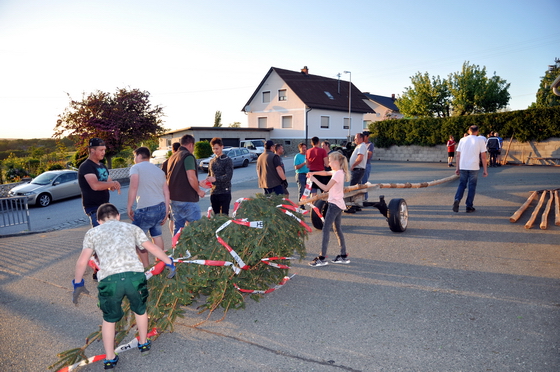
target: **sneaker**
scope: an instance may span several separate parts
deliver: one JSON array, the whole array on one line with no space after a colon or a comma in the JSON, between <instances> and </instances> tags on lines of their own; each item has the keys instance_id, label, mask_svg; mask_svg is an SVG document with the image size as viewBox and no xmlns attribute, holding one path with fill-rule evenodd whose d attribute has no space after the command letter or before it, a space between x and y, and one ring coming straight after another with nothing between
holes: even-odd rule
<instances>
[{"instance_id":1,"label":"sneaker","mask_svg":"<svg viewBox=\"0 0 560 372\"><path fill-rule=\"evenodd\" d=\"M116 354L114 359L110 360L106 359L105 358L103 362L104 366L105 371L106 370L115 368L119 360L119 358L118 354Z\"/></svg>"},{"instance_id":2,"label":"sneaker","mask_svg":"<svg viewBox=\"0 0 560 372\"><path fill-rule=\"evenodd\" d=\"M467 207L466 209L466 213L471 213L475 212L476 209L473 207Z\"/></svg>"},{"instance_id":3,"label":"sneaker","mask_svg":"<svg viewBox=\"0 0 560 372\"><path fill-rule=\"evenodd\" d=\"M350 207L344 210L343 212L346 213L352 214L356 213L356 211L355 207L351 206L353 207Z\"/></svg>"},{"instance_id":4,"label":"sneaker","mask_svg":"<svg viewBox=\"0 0 560 372\"><path fill-rule=\"evenodd\" d=\"M459 205L460 201L459 200L455 200L453 204L452 210L454 211L452 212L458 213L459 209Z\"/></svg>"},{"instance_id":5,"label":"sneaker","mask_svg":"<svg viewBox=\"0 0 560 372\"><path fill-rule=\"evenodd\" d=\"M309 264L309 266L317 267L324 266L328 265L328 263L324 258L322 259L319 257L315 257Z\"/></svg>"},{"instance_id":6,"label":"sneaker","mask_svg":"<svg viewBox=\"0 0 560 372\"><path fill-rule=\"evenodd\" d=\"M333 263L336 264L349 264L350 262L350 260L345 256L337 255L335 259L330 261Z\"/></svg>"},{"instance_id":7,"label":"sneaker","mask_svg":"<svg viewBox=\"0 0 560 372\"><path fill-rule=\"evenodd\" d=\"M97 273L97 271L94 271L92 275L92 278L94 282L98 282Z\"/></svg>"},{"instance_id":8,"label":"sneaker","mask_svg":"<svg viewBox=\"0 0 560 372\"><path fill-rule=\"evenodd\" d=\"M143 355L147 355L147 351L148 352L150 351L151 347L151 340L148 339L145 344L140 344L139 343L138 348ZM145 352L146 354L144 354Z\"/></svg>"}]
</instances>

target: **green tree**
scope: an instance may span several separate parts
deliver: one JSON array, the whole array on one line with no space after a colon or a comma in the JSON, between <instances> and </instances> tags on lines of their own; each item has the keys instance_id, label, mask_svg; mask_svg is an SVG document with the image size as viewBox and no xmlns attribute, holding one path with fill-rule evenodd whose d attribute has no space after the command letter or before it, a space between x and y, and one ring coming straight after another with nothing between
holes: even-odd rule
<instances>
[{"instance_id":1,"label":"green tree","mask_svg":"<svg viewBox=\"0 0 560 372\"><path fill-rule=\"evenodd\" d=\"M556 58L554 65L549 65L549 69L545 72L545 76L542 77L539 88L536 95L536 102L531 105L530 108L540 108L558 106L560 105L560 97L555 95L552 91L551 87L553 82L560 74L560 59Z\"/></svg>"},{"instance_id":2,"label":"green tree","mask_svg":"<svg viewBox=\"0 0 560 372\"><path fill-rule=\"evenodd\" d=\"M234 128L238 128L241 127L241 123L239 122L232 122L234 123L230 123L229 126L230 127Z\"/></svg>"},{"instance_id":3,"label":"green tree","mask_svg":"<svg viewBox=\"0 0 560 372\"><path fill-rule=\"evenodd\" d=\"M468 61L463 64L461 71L450 74L448 80L449 90L452 97L451 103L453 116L467 115L485 113L494 113L506 107L510 99L510 95L508 91L510 84L495 74L491 77L487 77L486 67L481 68L477 65L471 65Z\"/></svg>"},{"instance_id":4,"label":"green tree","mask_svg":"<svg viewBox=\"0 0 560 372\"><path fill-rule=\"evenodd\" d=\"M411 78L412 86L406 88L403 96L397 99L395 103L403 115L407 117L448 117L450 112L450 95L447 83L445 79L442 80L439 76L430 78L427 72L423 74L419 72Z\"/></svg>"},{"instance_id":5,"label":"green tree","mask_svg":"<svg viewBox=\"0 0 560 372\"><path fill-rule=\"evenodd\" d=\"M214 125L214 127L221 127L222 125L221 121L222 119L222 114L219 110L215 112Z\"/></svg>"},{"instance_id":6,"label":"green tree","mask_svg":"<svg viewBox=\"0 0 560 372\"><path fill-rule=\"evenodd\" d=\"M120 88L113 94L97 91L88 95L84 93L81 101L73 100L69 95L70 101L69 105L59 117L56 124L54 138L60 138L67 134L75 139L79 154L86 152L87 145L90 138L95 137L103 138L107 147L106 156L109 168L111 168L111 158L127 147L135 148L139 143L164 133L165 129L162 125L163 109L159 106L152 106L149 100L150 92L134 89Z\"/></svg>"}]
</instances>

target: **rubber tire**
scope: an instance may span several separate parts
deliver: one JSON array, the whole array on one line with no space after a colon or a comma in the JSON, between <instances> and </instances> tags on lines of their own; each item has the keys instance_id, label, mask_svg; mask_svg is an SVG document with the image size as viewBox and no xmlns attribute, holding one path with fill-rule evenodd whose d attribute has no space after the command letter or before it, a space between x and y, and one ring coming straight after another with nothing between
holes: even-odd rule
<instances>
[{"instance_id":1,"label":"rubber tire","mask_svg":"<svg viewBox=\"0 0 560 372\"><path fill-rule=\"evenodd\" d=\"M387 220L391 231L396 232L403 232L407 229L408 225L408 207L404 199L400 198L392 199L388 205Z\"/></svg>"},{"instance_id":2,"label":"rubber tire","mask_svg":"<svg viewBox=\"0 0 560 372\"><path fill-rule=\"evenodd\" d=\"M51 204L52 199L50 195L46 193L43 193L39 195L36 200L36 205L42 207L46 207Z\"/></svg>"},{"instance_id":3,"label":"rubber tire","mask_svg":"<svg viewBox=\"0 0 560 372\"><path fill-rule=\"evenodd\" d=\"M323 229L323 222L320 217L316 214L314 210L312 208L311 213L311 220L312 224L316 229L321 230ZM328 209L328 203L324 200L317 200L314 204L319 210L323 216L324 218Z\"/></svg>"},{"instance_id":4,"label":"rubber tire","mask_svg":"<svg viewBox=\"0 0 560 372\"><path fill-rule=\"evenodd\" d=\"M246 158L243 162L242 166L244 167L248 167L249 163L249 160L247 159Z\"/></svg>"}]
</instances>

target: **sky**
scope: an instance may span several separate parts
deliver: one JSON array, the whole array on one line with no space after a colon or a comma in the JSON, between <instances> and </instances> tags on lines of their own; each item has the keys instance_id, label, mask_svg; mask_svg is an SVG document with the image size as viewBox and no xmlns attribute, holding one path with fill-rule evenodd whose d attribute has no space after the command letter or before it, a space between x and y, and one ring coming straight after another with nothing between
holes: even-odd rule
<instances>
[{"instance_id":1,"label":"sky","mask_svg":"<svg viewBox=\"0 0 560 372\"><path fill-rule=\"evenodd\" d=\"M213 126L215 111L221 111L224 127L236 121L247 127L247 116L241 111L271 66L298 71L306 65L313 74L345 80L350 79L361 91L383 96L400 95L411 83L410 77L419 72L443 78L460 70L465 61L486 68L489 75L496 74L511 84L509 110L525 109L533 102L542 76L560 53L560 0L464 0L385 1L363 0L320 0L268 2L263 1L125 0L0 0L0 138L52 138L57 120L72 99L81 100L82 96L98 90L113 93L119 88L137 89L150 92L150 103L163 107L165 128L173 130L194 126Z\"/></svg>"}]
</instances>

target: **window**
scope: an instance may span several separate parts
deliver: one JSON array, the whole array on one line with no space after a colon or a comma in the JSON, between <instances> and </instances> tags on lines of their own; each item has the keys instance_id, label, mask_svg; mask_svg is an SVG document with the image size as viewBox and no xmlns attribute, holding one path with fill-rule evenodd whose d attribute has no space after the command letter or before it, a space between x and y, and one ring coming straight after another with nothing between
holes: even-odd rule
<instances>
[{"instance_id":1,"label":"window","mask_svg":"<svg viewBox=\"0 0 560 372\"><path fill-rule=\"evenodd\" d=\"M329 99L334 100L334 98L330 92L326 91L323 92L327 95L327 96Z\"/></svg>"},{"instance_id":2,"label":"window","mask_svg":"<svg viewBox=\"0 0 560 372\"><path fill-rule=\"evenodd\" d=\"M287 101L286 91L284 88L283 90L279 90L278 93L278 100L281 101Z\"/></svg>"},{"instance_id":3,"label":"window","mask_svg":"<svg viewBox=\"0 0 560 372\"><path fill-rule=\"evenodd\" d=\"M270 91L266 91L262 93L262 102L265 103L269 103L270 101Z\"/></svg>"},{"instance_id":4,"label":"window","mask_svg":"<svg viewBox=\"0 0 560 372\"><path fill-rule=\"evenodd\" d=\"M326 116L321 116L321 128L329 129L329 125L330 117Z\"/></svg>"},{"instance_id":5,"label":"window","mask_svg":"<svg viewBox=\"0 0 560 372\"><path fill-rule=\"evenodd\" d=\"M368 130L369 126L370 122L371 123L373 122L369 120L364 120L363 123L363 128L364 130Z\"/></svg>"},{"instance_id":6,"label":"window","mask_svg":"<svg viewBox=\"0 0 560 372\"><path fill-rule=\"evenodd\" d=\"M350 122L349 118L344 118L343 121L343 129L350 129Z\"/></svg>"},{"instance_id":7,"label":"window","mask_svg":"<svg viewBox=\"0 0 560 372\"><path fill-rule=\"evenodd\" d=\"M258 128L267 128L267 117L259 117L258 120Z\"/></svg>"},{"instance_id":8,"label":"window","mask_svg":"<svg viewBox=\"0 0 560 372\"><path fill-rule=\"evenodd\" d=\"M283 116L282 119L282 128L292 128L292 116Z\"/></svg>"}]
</instances>

